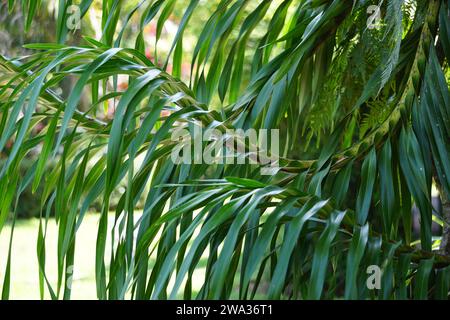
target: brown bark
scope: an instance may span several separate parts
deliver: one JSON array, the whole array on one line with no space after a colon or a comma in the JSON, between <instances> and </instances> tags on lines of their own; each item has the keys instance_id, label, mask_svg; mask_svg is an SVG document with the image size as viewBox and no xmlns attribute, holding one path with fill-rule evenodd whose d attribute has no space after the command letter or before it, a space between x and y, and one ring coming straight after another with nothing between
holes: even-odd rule
<instances>
[{"instance_id":1,"label":"brown bark","mask_svg":"<svg viewBox=\"0 0 450 320\"><path fill-rule=\"evenodd\" d=\"M445 194L441 194L442 208L442 212L444 221L444 225L441 243L440 248L441 253L445 255L450 256L450 202L448 198Z\"/></svg>"},{"instance_id":2,"label":"brown bark","mask_svg":"<svg viewBox=\"0 0 450 320\"><path fill-rule=\"evenodd\" d=\"M450 204L449 197L440 185L440 184L436 178L436 184L439 191L440 196L442 205L442 217L444 221L443 232L440 247L440 253L447 256L450 256Z\"/></svg>"}]
</instances>

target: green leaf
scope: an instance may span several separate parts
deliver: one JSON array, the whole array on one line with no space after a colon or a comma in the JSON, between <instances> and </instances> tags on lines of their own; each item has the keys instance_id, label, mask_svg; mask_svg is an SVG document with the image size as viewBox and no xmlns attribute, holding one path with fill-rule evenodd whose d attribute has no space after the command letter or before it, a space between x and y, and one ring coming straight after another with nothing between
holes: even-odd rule
<instances>
[{"instance_id":1,"label":"green leaf","mask_svg":"<svg viewBox=\"0 0 450 320\"><path fill-rule=\"evenodd\" d=\"M376 169L376 154L375 149L372 149L366 157L362 165L361 172L361 185L358 193L356 207L356 211L358 224L363 225L367 220L368 215L370 207L377 170Z\"/></svg>"}]
</instances>

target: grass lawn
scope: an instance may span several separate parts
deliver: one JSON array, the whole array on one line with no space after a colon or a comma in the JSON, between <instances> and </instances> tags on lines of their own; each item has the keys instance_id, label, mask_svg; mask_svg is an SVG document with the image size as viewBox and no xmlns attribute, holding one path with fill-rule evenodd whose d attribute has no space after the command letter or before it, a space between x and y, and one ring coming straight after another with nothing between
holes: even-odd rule
<instances>
[{"instance_id":1,"label":"grass lawn","mask_svg":"<svg viewBox=\"0 0 450 320\"><path fill-rule=\"evenodd\" d=\"M30 219L26 220L18 220L15 227L12 251L12 263L11 286L10 299L39 299L38 261L36 251L37 235L39 223L39 219ZM87 214L77 234L76 253L72 289L72 299L96 299L95 278L95 248L99 214ZM58 230L55 221L51 219L48 226L46 249L46 272L54 288L56 288L57 274L57 234ZM11 229L11 225L6 225L0 234L0 288L3 283ZM202 259L193 276L193 292L200 290L204 277L206 260ZM110 256L111 242L107 240L106 257ZM108 226L112 227L114 220L114 215L110 213ZM51 298L47 292L45 299Z\"/></svg>"},{"instance_id":2,"label":"grass lawn","mask_svg":"<svg viewBox=\"0 0 450 320\"><path fill-rule=\"evenodd\" d=\"M20 220L16 222L12 252L12 262L11 269L15 271L11 273L11 299L39 299L39 295L38 264L36 251L37 235L39 219L30 219L28 220ZM96 299L95 282L95 250L98 221L99 215L90 214L86 216L77 234L76 255L72 291L72 295L73 299ZM56 284L57 276L57 265L56 261L57 243L57 227L54 220L50 220L48 229L47 240L47 256L46 269L48 277L52 284ZM0 279L3 279L8 251L9 240L11 228L10 226L6 226L0 235ZM107 250L111 250L108 242ZM46 298L50 298L47 293ZM113 219L112 215L109 219Z\"/></svg>"},{"instance_id":3,"label":"grass lawn","mask_svg":"<svg viewBox=\"0 0 450 320\"><path fill-rule=\"evenodd\" d=\"M39 299L38 261L36 251L37 235L39 223L38 219L17 220L14 235L12 251L12 261L11 286L10 299ZM75 265L72 286L72 299L96 299L95 278L95 256L96 238L99 218L99 214L87 214L77 234ZM51 219L48 226L46 249L46 273L54 289L56 288L57 274L57 234L58 230L55 221ZM3 281L8 250L11 225L6 225L0 234L0 289ZM192 284L194 294L199 291L204 280L206 261L206 255L200 261L193 275ZM110 257L111 242L107 240L106 257ZM114 220L114 214L110 214L108 226L112 227ZM237 281L232 298L238 298ZM173 275L168 288L173 285L174 277ZM264 298L264 295L257 294L255 298ZM49 299L50 295L46 292L45 298ZM182 298L181 292L178 298Z\"/></svg>"}]
</instances>

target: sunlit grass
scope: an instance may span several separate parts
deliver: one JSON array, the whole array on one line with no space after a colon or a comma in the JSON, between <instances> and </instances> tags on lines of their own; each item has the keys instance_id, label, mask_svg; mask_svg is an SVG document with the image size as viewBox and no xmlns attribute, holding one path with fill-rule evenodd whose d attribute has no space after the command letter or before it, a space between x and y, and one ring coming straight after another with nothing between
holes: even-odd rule
<instances>
[{"instance_id":1,"label":"sunlit grass","mask_svg":"<svg viewBox=\"0 0 450 320\"><path fill-rule=\"evenodd\" d=\"M12 251L12 269L16 271L11 275L11 299L40 299L39 290L38 267L36 249L37 232L40 220L35 219L18 220L15 227ZM96 299L95 278L95 249L99 215L95 214L87 214L77 233L74 274L72 281L72 299L92 300ZM50 218L47 233L47 241L46 272L52 285L56 286L57 276L56 256L57 250L57 227L54 220ZM3 279L8 251L11 225L7 224L0 236L0 279ZM199 291L204 280L207 257L202 257L193 275L192 282L194 294ZM115 216L112 212L109 216L109 227L113 225ZM109 256L111 249L111 242L107 241L106 251ZM149 269L154 261L154 257L151 258ZM46 293L45 299L49 299L50 295Z\"/></svg>"},{"instance_id":2,"label":"sunlit grass","mask_svg":"<svg viewBox=\"0 0 450 320\"><path fill-rule=\"evenodd\" d=\"M38 266L36 250L36 246L37 232L39 223L39 219L30 219L28 220L21 220L16 222L12 252L12 269L16 271L11 275L11 299L39 299L39 291ZM95 262L95 248L98 219L98 215L87 215L77 234L76 254L72 290L72 297L75 299L95 299L96 297L94 266ZM55 221L51 219L48 226L47 241L47 257L46 270L50 281L54 284L56 283L57 271L56 257L57 249L57 227ZM12 227L8 225L0 236L0 278L3 278L8 250L10 232ZM106 250L110 250L110 244ZM50 298L47 293L46 298Z\"/></svg>"}]
</instances>

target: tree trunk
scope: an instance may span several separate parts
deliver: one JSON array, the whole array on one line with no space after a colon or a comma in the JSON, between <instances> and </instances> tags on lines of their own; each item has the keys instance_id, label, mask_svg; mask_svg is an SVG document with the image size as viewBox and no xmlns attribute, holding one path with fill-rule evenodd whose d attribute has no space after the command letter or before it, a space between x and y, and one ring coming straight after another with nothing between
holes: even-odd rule
<instances>
[{"instance_id":1,"label":"tree trunk","mask_svg":"<svg viewBox=\"0 0 450 320\"><path fill-rule=\"evenodd\" d=\"M444 221L443 231L441 243L440 248L440 252L445 255L450 256L450 203L448 195L445 192L440 186L438 182L437 184L441 198L442 206L442 214Z\"/></svg>"}]
</instances>

